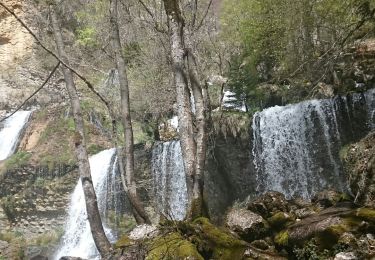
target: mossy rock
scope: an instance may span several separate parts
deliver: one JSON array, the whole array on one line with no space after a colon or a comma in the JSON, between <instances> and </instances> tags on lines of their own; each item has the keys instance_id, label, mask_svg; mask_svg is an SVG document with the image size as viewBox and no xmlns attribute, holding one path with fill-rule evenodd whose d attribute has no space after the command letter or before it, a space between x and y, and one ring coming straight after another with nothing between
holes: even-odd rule
<instances>
[{"instance_id":1,"label":"mossy rock","mask_svg":"<svg viewBox=\"0 0 375 260\"><path fill-rule=\"evenodd\" d=\"M225 229L216 227L206 218L201 217L193 221L192 227L193 227L195 233L192 238L193 243L197 244L198 250L204 255L208 256L212 259L242 259L247 246L247 243L239 239L230 233L230 231Z\"/></svg>"},{"instance_id":2,"label":"mossy rock","mask_svg":"<svg viewBox=\"0 0 375 260\"><path fill-rule=\"evenodd\" d=\"M375 223L375 209L365 208L359 208L356 212L356 216L360 218L370 222Z\"/></svg>"},{"instance_id":3,"label":"mossy rock","mask_svg":"<svg viewBox=\"0 0 375 260\"><path fill-rule=\"evenodd\" d=\"M196 247L190 242L186 240L177 232L173 232L164 236L160 236L149 242L148 246L150 251L146 257L146 260L173 259L181 259L198 260L202 260L204 259L198 252Z\"/></svg>"},{"instance_id":4,"label":"mossy rock","mask_svg":"<svg viewBox=\"0 0 375 260\"><path fill-rule=\"evenodd\" d=\"M289 242L289 234L287 230L286 230L279 232L275 237L274 241L277 245L282 246L288 246Z\"/></svg>"},{"instance_id":5,"label":"mossy rock","mask_svg":"<svg viewBox=\"0 0 375 260\"><path fill-rule=\"evenodd\" d=\"M116 249L119 248L124 248L130 246L134 244L134 241L132 240L127 236L123 236L118 240L117 241L114 246Z\"/></svg>"},{"instance_id":6,"label":"mossy rock","mask_svg":"<svg viewBox=\"0 0 375 260\"><path fill-rule=\"evenodd\" d=\"M293 218L288 214L284 212L278 212L268 219L268 222L271 226L272 227L278 230L282 229L284 227L288 224L293 222Z\"/></svg>"},{"instance_id":7,"label":"mossy rock","mask_svg":"<svg viewBox=\"0 0 375 260\"><path fill-rule=\"evenodd\" d=\"M328 249L332 248L335 244L337 244L340 237L346 232L350 229L344 222L344 224L336 225L331 226L322 232L316 235L316 239L317 243L321 249Z\"/></svg>"}]
</instances>

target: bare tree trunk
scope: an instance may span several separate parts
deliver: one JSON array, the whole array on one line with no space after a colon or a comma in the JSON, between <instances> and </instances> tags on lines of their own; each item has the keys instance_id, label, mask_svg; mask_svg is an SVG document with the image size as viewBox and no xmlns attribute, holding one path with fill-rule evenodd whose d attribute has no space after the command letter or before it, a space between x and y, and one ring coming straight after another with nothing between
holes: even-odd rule
<instances>
[{"instance_id":1,"label":"bare tree trunk","mask_svg":"<svg viewBox=\"0 0 375 260\"><path fill-rule=\"evenodd\" d=\"M186 36L184 22L178 0L163 0L164 6L168 19L170 34L171 55L175 85L176 85L178 112L181 145L184 161L184 166L186 175L188 191L189 203L187 218L191 219L202 215L204 206L203 199L203 177L206 157L207 143L206 118L206 107L204 99L203 90L199 80L194 57L190 50L186 50ZM191 110L189 82L195 103L196 115L195 119L196 131L196 137L193 121L193 116Z\"/></svg>"},{"instance_id":2,"label":"bare tree trunk","mask_svg":"<svg viewBox=\"0 0 375 260\"><path fill-rule=\"evenodd\" d=\"M203 201L203 178L205 166L207 147L206 115L206 103L205 98L207 98L208 92L205 96L203 93L203 89L200 83L198 74L196 66L196 61L191 50L188 50L187 56L187 60L189 69L189 76L192 90L195 102L195 109L196 113L195 117L196 121L195 123L197 128L196 139L196 166L191 204L191 208L189 213L191 218L203 215L204 204Z\"/></svg>"},{"instance_id":3,"label":"bare tree trunk","mask_svg":"<svg viewBox=\"0 0 375 260\"><path fill-rule=\"evenodd\" d=\"M134 215L138 224L146 223L150 223L150 221L139 197L138 196L136 188L136 183L134 177L134 155L133 134L130 111L129 90L125 60L122 53L118 24L118 17L117 0L110 0L110 19L112 30L112 44L114 49L117 68L118 70L120 87L121 97L121 115L124 132L125 143L124 144L125 172L121 166L123 159L122 153L119 153L120 168L122 168L122 176L126 176L123 179L123 185L133 208Z\"/></svg>"},{"instance_id":4,"label":"bare tree trunk","mask_svg":"<svg viewBox=\"0 0 375 260\"><path fill-rule=\"evenodd\" d=\"M195 167L196 144L194 138L190 97L190 91L188 87L188 80L185 73L184 58L185 53L183 39L184 24L180 9L177 1L171 0L163 0L166 13L168 17L170 32L170 36L171 56L175 87L176 85L177 100L179 124L180 137L182 152L184 160L184 166L186 177L189 202L191 202L193 191Z\"/></svg>"},{"instance_id":5,"label":"bare tree trunk","mask_svg":"<svg viewBox=\"0 0 375 260\"><path fill-rule=\"evenodd\" d=\"M79 99L74 81L72 72L66 67L62 65L62 69L66 84L66 88L70 98L75 124L75 129L74 140L76 156L78 160L79 170L83 189L86 203L86 207L88 219L95 244L100 254L103 258L110 255L112 248L106 236L103 228L99 211L95 192L91 176L90 167L86 148L84 132L84 124ZM65 52L63 40L60 28L54 8L51 4L49 8L54 35L59 57L65 64L69 65L69 61Z\"/></svg>"}]
</instances>

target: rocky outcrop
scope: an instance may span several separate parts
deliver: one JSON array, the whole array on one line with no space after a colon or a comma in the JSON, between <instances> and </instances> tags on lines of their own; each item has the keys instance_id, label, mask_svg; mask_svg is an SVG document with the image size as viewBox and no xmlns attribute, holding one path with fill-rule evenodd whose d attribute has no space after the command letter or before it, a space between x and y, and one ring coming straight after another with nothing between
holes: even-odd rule
<instances>
[{"instance_id":1,"label":"rocky outcrop","mask_svg":"<svg viewBox=\"0 0 375 260\"><path fill-rule=\"evenodd\" d=\"M0 8L0 110L8 110L13 109L19 105L38 87L43 83L49 72L56 63L54 59L46 54L35 42L33 38L21 24L10 14L3 8ZM41 11L37 9L35 1L28 0L24 1L18 0L6 0L2 2L8 7L27 24L30 29L37 35L45 29L44 25L38 24ZM65 98L65 89L57 77L52 77L51 81L34 97L25 106L32 107L42 105L42 106L54 103L61 104Z\"/></svg>"},{"instance_id":2,"label":"rocky outcrop","mask_svg":"<svg viewBox=\"0 0 375 260\"><path fill-rule=\"evenodd\" d=\"M263 195L252 201L247 205L248 209L259 214L265 218L273 217L272 216L272 215L278 212L288 212L289 210L289 204L285 197L282 193L271 191L272 192L268 192Z\"/></svg>"},{"instance_id":3,"label":"rocky outcrop","mask_svg":"<svg viewBox=\"0 0 375 260\"><path fill-rule=\"evenodd\" d=\"M261 216L254 213L250 211L245 209L241 209L233 208L228 213L226 219L226 224L228 228L234 231L241 236L244 240L248 240L252 241L258 238L262 238L268 233L269 229L269 225Z\"/></svg>"},{"instance_id":4,"label":"rocky outcrop","mask_svg":"<svg viewBox=\"0 0 375 260\"><path fill-rule=\"evenodd\" d=\"M355 197L355 202L368 207L375 207L375 131L373 131L359 142L351 145L346 148L346 153L343 157L345 165L346 172L348 176L348 181L352 192Z\"/></svg>"}]
</instances>

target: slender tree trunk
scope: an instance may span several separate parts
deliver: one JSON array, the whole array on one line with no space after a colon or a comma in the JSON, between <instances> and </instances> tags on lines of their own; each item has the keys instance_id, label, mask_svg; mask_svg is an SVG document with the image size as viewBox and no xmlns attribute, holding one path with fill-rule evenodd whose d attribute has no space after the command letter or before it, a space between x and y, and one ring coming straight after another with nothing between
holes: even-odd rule
<instances>
[{"instance_id":1,"label":"slender tree trunk","mask_svg":"<svg viewBox=\"0 0 375 260\"><path fill-rule=\"evenodd\" d=\"M194 96L195 104L196 115L195 116L196 122L195 122L197 130L196 137L196 164L192 197L190 213L190 218L203 215L204 204L203 201L203 178L205 166L207 147L206 115L206 103L205 98L207 98L208 93L203 94L203 89L200 83L198 74L196 66L196 61L192 52L189 50L187 55L187 59L189 70L189 75L192 91Z\"/></svg>"},{"instance_id":2,"label":"slender tree trunk","mask_svg":"<svg viewBox=\"0 0 375 260\"><path fill-rule=\"evenodd\" d=\"M168 19L170 31L170 36L171 56L175 87L176 85L177 100L179 124L180 137L182 152L184 160L184 166L186 177L189 202L191 202L193 191L195 170L196 144L194 138L190 97L190 91L188 87L188 80L185 73L184 58L185 53L183 39L184 24L177 1L171 0L163 0L165 9Z\"/></svg>"},{"instance_id":3,"label":"slender tree trunk","mask_svg":"<svg viewBox=\"0 0 375 260\"><path fill-rule=\"evenodd\" d=\"M121 166L123 159L122 153L119 153L120 168L122 168L123 184L125 190L132 205L134 214L138 224L145 223L151 223L138 196L136 188L136 183L134 177L134 155L133 134L130 111L129 90L125 60L123 56L119 33L118 22L118 17L117 0L110 0L110 19L112 30L112 43L115 54L116 63L119 75L119 79L121 96L121 115L124 132L125 143L124 144L125 172Z\"/></svg>"},{"instance_id":4,"label":"slender tree trunk","mask_svg":"<svg viewBox=\"0 0 375 260\"><path fill-rule=\"evenodd\" d=\"M170 34L171 57L175 84L176 87L179 123L181 145L184 161L184 165L187 183L189 203L187 218L192 219L203 214L204 203L203 202L203 178L206 156L207 145L206 116L206 112L203 91L199 80L193 53L186 48L186 37L184 22L178 0L163 0L164 6L168 19ZM194 96L196 114L195 117L195 123L196 129L194 129L193 118L191 110L190 94ZM191 85L191 94L189 87L189 81Z\"/></svg>"},{"instance_id":5,"label":"slender tree trunk","mask_svg":"<svg viewBox=\"0 0 375 260\"><path fill-rule=\"evenodd\" d=\"M90 167L86 148L84 130L84 124L79 99L74 81L72 72L66 67L62 65L62 69L66 84L66 88L70 98L71 104L75 125L75 129L74 140L76 156L78 160L79 170L83 189L86 203L86 207L88 219L95 244L100 254L103 258L110 255L112 249L104 231L97 203L97 200L91 176ZM49 8L55 40L59 57L69 67L69 62L66 53L65 53L63 40L60 28L54 8L51 4Z\"/></svg>"}]
</instances>

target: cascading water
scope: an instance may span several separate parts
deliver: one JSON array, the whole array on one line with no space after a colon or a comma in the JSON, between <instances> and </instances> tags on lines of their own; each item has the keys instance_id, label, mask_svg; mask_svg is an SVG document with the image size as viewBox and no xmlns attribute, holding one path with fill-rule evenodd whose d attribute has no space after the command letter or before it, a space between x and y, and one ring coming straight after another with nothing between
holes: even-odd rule
<instances>
[{"instance_id":1,"label":"cascading water","mask_svg":"<svg viewBox=\"0 0 375 260\"><path fill-rule=\"evenodd\" d=\"M152 154L152 172L154 180L154 185L156 197L156 204L160 213L167 217L177 220L181 220L185 217L187 204L188 203L186 182L183 161L180 143L180 141L170 141L157 144L154 148Z\"/></svg>"},{"instance_id":2,"label":"cascading water","mask_svg":"<svg viewBox=\"0 0 375 260\"><path fill-rule=\"evenodd\" d=\"M361 122L367 130L373 128L374 120L373 115L375 107L374 100L375 91L371 90L363 94L354 94L351 102L344 98L307 101L282 107L277 106L258 112L254 115L252 124L253 138L252 151L256 170L257 192L261 193L272 190L282 192L289 198L299 196L307 199L322 189L333 186L337 190L346 190L345 181L339 156L339 150L343 144L341 136L346 137L349 133L344 133L346 128L350 128L352 138L354 134L353 126L346 126L351 119L355 110L352 106L364 102L365 115L364 122ZM339 119L347 123L342 123Z\"/></svg>"},{"instance_id":3,"label":"cascading water","mask_svg":"<svg viewBox=\"0 0 375 260\"><path fill-rule=\"evenodd\" d=\"M53 258L57 260L64 256L80 257L86 259L98 259L98 253L92 237L87 215L84 196L81 181L79 180L72 195L68 215L68 219L65 228L65 233L62 239L61 245ZM114 176L113 171L115 159L115 149L108 149L89 158L92 178L97 198L99 210L103 215L107 207L108 175ZM111 230L104 225L105 232L110 241L115 241L115 236Z\"/></svg>"},{"instance_id":4,"label":"cascading water","mask_svg":"<svg viewBox=\"0 0 375 260\"><path fill-rule=\"evenodd\" d=\"M5 120L2 127L0 131L0 160L4 160L14 153L17 148L19 142L20 136L24 130L25 126L29 119L32 112L30 111L18 111L13 115L9 118Z\"/></svg>"}]
</instances>

